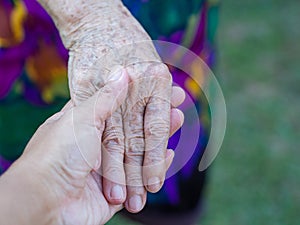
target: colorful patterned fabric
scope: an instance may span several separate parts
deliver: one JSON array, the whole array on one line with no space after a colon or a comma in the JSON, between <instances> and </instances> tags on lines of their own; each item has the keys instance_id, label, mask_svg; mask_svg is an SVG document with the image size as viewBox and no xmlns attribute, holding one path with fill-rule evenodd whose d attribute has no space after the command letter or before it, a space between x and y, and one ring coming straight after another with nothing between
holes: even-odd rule
<instances>
[{"instance_id":1,"label":"colorful patterned fabric","mask_svg":"<svg viewBox=\"0 0 300 225\"><path fill-rule=\"evenodd\" d=\"M69 97L67 85L67 67L68 54L51 19L35 0L0 0L0 174L8 168L11 162L18 157L35 128L48 116L63 104ZM218 15L218 0L193 0L189 1L183 0L123 0L124 3L139 21L154 40L162 40L182 45L199 55L211 67L215 60L214 46ZM193 79L201 80L206 79L200 71L195 71L192 78L183 72L175 68L170 68L175 82L185 89L196 105L201 123L201 132L197 149L188 163L181 171L167 181L159 195L150 196L150 203L159 204L166 202L171 205L177 205L184 200L180 193L180 188L178 184L184 182L194 176L197 171L198 164L206 144L209 131L209 111L204 97L199 87ZM171 139L169 143L169 148L175 148L181 132L177 132ZM44 115L30 118L36 112ZM185 106L184 111L188 111L190 106ZM189 148L188 141L185 148Z\"/></svg>"},{"instance_id":2,"label":"colorful patterned fabric","mask_svg":"<svg viewBox=\"0 0 300 225\"><path fill-rule=\"evenodd\" d=\"M32 0L15 1L7 0L0 0L1 29L0 38L0 74L1 78L0 89L0 98L6 97L9 91L20 93L28 100L36 104L40 104L51 103L58 96L68 97L68 93L66 89L60 87L66 83L66 63L68 58L68 54L61 41L54 24L50 18L37 2Z\"/></svg>"}]
</instances>

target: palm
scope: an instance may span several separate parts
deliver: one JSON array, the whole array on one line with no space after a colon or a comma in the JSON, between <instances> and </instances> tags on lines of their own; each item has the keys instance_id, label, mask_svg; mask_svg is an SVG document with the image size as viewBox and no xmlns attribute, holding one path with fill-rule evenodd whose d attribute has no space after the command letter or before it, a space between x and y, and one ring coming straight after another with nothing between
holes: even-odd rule
<instances>
[{"instance_id":1,"label":"palm","mask_svg":"<svg viewBox=\"0 0 300 225\"><path fill-rule=\"evenodd\" d=\"M108 203L104 196L102 192L102 185L101 176L95 172L91 172L86 179L86 184L83 189L81 188L72 193L79 193L71 196L66 200L67 204L65 204L62 210L62 219L64 222L64 224L69 224L76 225L78 224L97 225L106 223L114 214L123 207L120 205L112 205Z\"/></svg>"}]
</instances>

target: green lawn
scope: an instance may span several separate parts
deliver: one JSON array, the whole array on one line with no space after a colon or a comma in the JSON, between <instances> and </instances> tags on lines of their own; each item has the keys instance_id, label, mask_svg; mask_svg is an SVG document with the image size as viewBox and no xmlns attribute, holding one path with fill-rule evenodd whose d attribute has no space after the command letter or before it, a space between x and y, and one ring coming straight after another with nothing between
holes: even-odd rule
<instances>
[{"instance_id":1,"label":"green lawn","mask_svg":"<svg viewBox=\"0 0 300 225\"><path fill-rule=\"evenodd\" d=\"M228 112L228 127L223 146L220 153L211 168L210 180L208 188L206 209L204 215L199 224L204 225L239 225L266 224L279 225L300 224L300 146L299 142L300 138L300 36L300 0L294 0L285 1L279 0L227 0L222 3L220 19L219 40L219 47L220 55L218 72L226 100ZM130 224L117 217L109 225Z\"/></svg>"},{"instance_id":2,"label":"green lawn","mask_svg":"<svg viewBox=\"0 0 300 225\"><path fill-rule=\"evenodd\" d=\"M211 170L211 180L208 190L207 208L204 218L199 224L206 225L216 225L285 224L300 224L300 168L299 164L300 156L300 122L299 118L300 112L300 43L300 1L252 0L242 1L228 0L223 2L221 13L219 35L220 63L218 71L226 100L228 112L228 125L227 132L222 149Z\"/></svg>"}]
</instances>

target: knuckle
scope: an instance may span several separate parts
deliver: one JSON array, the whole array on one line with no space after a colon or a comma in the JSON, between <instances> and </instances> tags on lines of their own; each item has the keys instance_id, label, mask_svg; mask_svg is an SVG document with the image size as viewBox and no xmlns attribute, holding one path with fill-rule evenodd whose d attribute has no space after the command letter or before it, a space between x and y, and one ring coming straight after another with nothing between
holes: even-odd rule
<instances>
[{"instance_id":1,"label":"knuckle","mask_svg":"<svg viewBox=\"0 0 300 225\"><path fill-rule=\"evenodd\" d=\"M128 140L128 145L126 149L125 156L126 154L126 163L128 163L134 165L142 165L143 158L144 154L144 138L138 137L140 138L135 137Z\"/></svg>"},{"instance_id":2,"label":"knuckle","mask_svg":"<svg viewBox=\"0 0 300 225\"><path fill-rule=\"evenodd\" d=\"M129 145L137 145L139 146L143 144L144 134L143 127L142 125L143 121L142 119L138 119L134 120L130 119L129 122L130 122L130 126L128 130L130 131L130 135L127 136L129 136L128 141ZM139 121L139 125L138 123Z\"/></svg>"},{"instance_id":3,"label":"knuckle","mask_svg":"<svg viewBox=\"0 0 300 225\"><path fill-rule=\"evenodd\" d=\"M144 149L143 151L136 151L138 152L130 151L130 150L125 153L126 158L124 162L130 165L142 165L144 153Z\"/></svg>"},{"instance_id":4,"label":"knuckle","mask_svg":"<svg viewBox=\"0 0 300 225\"><path fill-rule=\"evenodd\" d=\"M147 116L151 117L150 118L154 116L160 118L161 120L165 120L167 124L169 124L170 112L171 108L170 107L170 100L159 96L154 96L156 97L151 97L150 102L147 106L146 111Z\"/></svg>"},{"instance_id":5,"label":"knuckle","mask_svg":"<svg viewBox=\"0 0 300 225\"><path fill-rule=\"evenodd\" d=\"M144 137L143 133L139 133L134 135L129 138L128 138L127 142L128 146L127 145L128 152L141 153L144 151Z\"/></svg>"},{"instance_id":6,"label":"knuckle","mask_svg":"<svg viewBox=\"0 0 300 225\"><path fill-rule=\"evenodd\" d=\"M126 174L127 176L126 175L127 180L127 184L130 186L134 186L141 187L143 186L143 183L141 173L134 173L133 172Z\"/></svg>"},{"instance_id":7,"label":"knuckle","mask_svg":"<svg viewBox=\"0 0 300 225\"><path fill-rule=\"evenodd\" d=\"M123 132L119 129L115 129L115 127L111 127L111 128L105 130L103 134L102 142L105 147L106 147L108 151L118 150L122 150L123 153L124 145L124 137Z\"/></svg>"},{"instance_id":8,"label":"knuckle","mask_svg":"<svg viewBox=\"0 0 300 225\"><path fill-rule=\"evenodd\" d=\"M140 99L140 98L136 96L134 99L129 102L127 102L127 106L126 109L123 109L124 115L124 120L126 125L126 129L130 130L130 132L134 134L139 135L143 134L143 128L144 114L146 103L145 99L144 98Z\"/></svg>"},{"instance_id":9,"label":"knuckle","mask_svg":"<svg viewBox=\"0 0 300 225\"><path fill-rule=\"evenodd\" d=\"M107 139L103 140L103 144L110 152L110 150L114 150L118 149L117 150L121 149L122 151L124 143L124 138L115 136L116 137L105 138Z\"/></svg>"},{"instance_id":10,"label":"knuckle","mask_svg":"<svg viewBox=\"0 0 300 225\"><path fill-rule=\"evenodd\" d=\"M170 81L172 80L172 77L168 68L166 64L160 63L154 63L150 64L150 65L148 69L151 74L156 77L167 79Z\"/></svg>"},{"instance_id":11,"label":"knuckle","mask_svg":"<svg viewBox=\"0 0 300 225\"><path fill-rule=\"evenodd\" d=\"M152 120L145 124L145 133L146 139L153 136L157 137L161 139L162 138L168 137L169 131L169 124L166 120L157 118L154 120Z\"/></svg>"}]
</instances>

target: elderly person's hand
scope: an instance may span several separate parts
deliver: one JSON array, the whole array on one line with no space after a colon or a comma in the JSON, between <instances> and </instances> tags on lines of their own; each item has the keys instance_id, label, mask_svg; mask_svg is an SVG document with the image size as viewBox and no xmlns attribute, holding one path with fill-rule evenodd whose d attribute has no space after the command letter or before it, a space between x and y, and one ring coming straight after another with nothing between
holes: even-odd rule
<instances>
[{"instance_id":1,"label":"elderly person's hand","mask_svg":"<svg viewBox=\"0 0 300 225\"><path fill-rule=\"evenodd\" d=\"M109 72L121 66L126 67L130 81L129 92L125 101L110 118L106 121L103 139L103 147L107 152L108 157L103 160L104 192L108 201L113 204L119 204L125 201L125 207L131 212L139 212L143 207L146 200L146 191L157 192L162 186L166 171L163 161L166 156L166 149L169 136L170 114L177 114L181 117L184 117L177 109L171 109L170 103L172 79L167 67L161 61L147 34L141 26L124 6L120 0L93 0L89 1L79 0L68 1L64 0L38 0L52 17L62 37L64 44L69 50L69 65L68 69L70 89L73 104L78 105L91 96L105 84L109 77Z\"/></svg>"},{"instance_id":2,"label":"elderly person's hand","mask_svg":"<svg viewBox=\"0 0 300 225\"><path fill-rule=\"evenodd\" d=\"M73 106L70 101L61 111L50 118L38 129L28 144L23 154L0 179L0 217L2 222L7 225L12 224L36 224L75 225L79 224L94 225L104 224L119 210L123 208L123 204L112 204L108 202L103 193L103 185L101 173L102 166L101 153L101 142L105 125L105 121L126 98L128 77L125 70L112 76L110 81L93 96L78 106ZM182 123L180 114L171 114L171 131L175 132ZM169 167L174 155L173 150L168 150L163 164L165 171ZM173 100L177 91L173 88ZM176 99L172 103L177 104Z\"/></svg>"}]
</instances>

